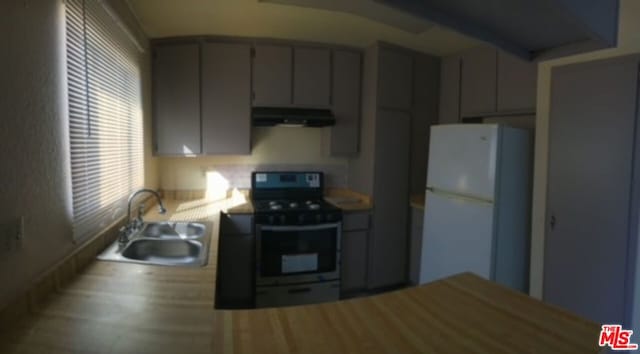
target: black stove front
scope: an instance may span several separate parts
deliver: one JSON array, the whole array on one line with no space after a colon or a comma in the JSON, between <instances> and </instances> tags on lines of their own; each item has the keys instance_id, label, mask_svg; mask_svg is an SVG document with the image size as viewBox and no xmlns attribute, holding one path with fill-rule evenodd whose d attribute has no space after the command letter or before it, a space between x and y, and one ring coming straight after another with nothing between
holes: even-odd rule
<instances>
[{"instance_id":1,"label":"black stove front","mask_svg":"<svg viewBox=\"0 0 640 354\"><path fill-rule=\"evenodd\" d=\"M327 223L341 222L342 214L340 209L323 200L323 174L319 172L253 172L252 177L252 195L256 224L273 225L313 225Z\"/></svg>"},{"instance_id":2,"label":"black stove front","mask_svg":"<svg viewBox=\"0 0 640 354\"><path fill-rule=\"evenodd\" d=\"M253 172L252 177L252 193L256 239L256 307L282 306L314 303L339 300L340 283L340 252L342 211L323 200L323 174L319 172Z\"/></svg>"}]
</instances>

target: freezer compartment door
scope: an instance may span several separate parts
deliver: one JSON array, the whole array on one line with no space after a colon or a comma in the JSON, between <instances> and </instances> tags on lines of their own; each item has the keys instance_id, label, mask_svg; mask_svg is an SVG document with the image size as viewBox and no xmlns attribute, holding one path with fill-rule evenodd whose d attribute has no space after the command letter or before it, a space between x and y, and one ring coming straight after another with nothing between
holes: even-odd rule
<instances>
[{"instance_id":1,"label":"freezer compartment door","mask_svg":"<svg viewBox=\"0 0 640 354\"><path fill-rule=\"evenodd\" d=\"M492 278L493 247L493 203L470 199L461 198L457 196L427 191L425 207L420 275L420 284L429 282L462 272L471 272L488 279Z\"/></svg>"},{"instance_id":2,"label":"freezer compartment door","mask_svg":"<svg viewBox=\"0 0 640 354\"><path fill-rule=\"evenodd\" d=\"M471 124L449 125L433 126L431 130L428 167L427 186L437 189L465 195L470 195L482 199L493 200L497 166L497 156L499 141L499 129L497 125Z\"/></svg>"}]
</instances>

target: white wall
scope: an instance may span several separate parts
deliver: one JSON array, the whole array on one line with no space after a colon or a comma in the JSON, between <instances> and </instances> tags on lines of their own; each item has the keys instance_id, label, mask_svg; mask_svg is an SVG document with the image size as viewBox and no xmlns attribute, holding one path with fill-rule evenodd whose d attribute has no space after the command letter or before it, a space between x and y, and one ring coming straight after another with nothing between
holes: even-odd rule
<instances>
[{"instance_id":1,"label":"white wall","mask_svg":"<svg viewBox=\"0 0 640 354\"><path fill-rule=\"evenodd\" d=\"M0 309L28 288L34 280L77 247L72 241L72 209L69 158L69 144L66 108L65 54L64 35L64 7L61 0L2 0L0 4L0 167L0 225L6 224L19 217L24 215L25 231L21 249L10 254L0 250ZM147 174L151 185L156 178L152 160L147 153L150 169ZM145 80L149 80L148 71L145 71ZM145 119L148 126L149 115L145 114Z\"/></svg>"},{"instance_id":2,"label":"white wall","mask_svg":"<svg viewBox=\"0 0 640 354\"><path fill-rule=\"evenodd\" d=\"M640 53L640 1L634 0L621 0L619 36L618 48L605 50L543 62L539 64L538 77L536 131L532 223L531 277L530 282L530 294L538 298L542 298L545 223L546 197L547 181L549 110L551 73L551 69L555 66L623 55L633 53ZM636 294L640 294L640 278L635 283L639 287ZM637 309L636 318L640 321L640 313ZM640 277L640 263L637 274ZM636 322L636 331L640 328Z\"/></svg>"}]
</instances>

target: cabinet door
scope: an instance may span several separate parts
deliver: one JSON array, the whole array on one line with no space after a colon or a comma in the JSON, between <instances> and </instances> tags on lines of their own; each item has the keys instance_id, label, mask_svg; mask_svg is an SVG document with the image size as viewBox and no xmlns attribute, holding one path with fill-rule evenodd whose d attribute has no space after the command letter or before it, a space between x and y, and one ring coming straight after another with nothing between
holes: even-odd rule
<instances>
[{"instance_id":1,"label":"cabinet door","mask_svg":"<svg viewBox=\"0 0 640 354\"><path fill-rule=\"evenodd\" d=\"M358 231L343 232L342 237L341 262L341 291L347 291L361 290L366 288L366 278L368 233L365 229Z\"/></svg>"},{"instance_id":2,"label":"cabinet door","mask_svg":"<svg viewBox=\"0 0 640 354\"><path fill-rule=\"evenodd\" d=\"M331 144L330 151L332 156L347 155L352 155L358 153L359 139L360 115L361 55L356 52L336 50L333 54L333 112L337 123L331 129Z\"/></svg>"},{"instance_id":3,"label":"cabinet door","mask_svg":"<svg viewBox=\"0 0 640 354\"><path fill-rule=\"evenodd\" d=\"M254 50L253 65L253 106L286 106L292 104L292 51L291 47L274 45L264 45L260 44L255 46Z\"/></svg>"},{"instance_id":4,"label":"cabinet door","mask_svg":"<svg viewBox=\"0 0 640 354\"><path fill-rule=\"evenodd\" d=\"M158 155L188 155L201 153L200 126L200 82L199 59L199 45L195 43L183 44L162 45L154 48L153 73L153 87L155 138L155 150Z\"/></svg>"},{"instance_id":5,"label":"cabinet door","mask_svg":"<svg viewBox=\"0 0 640 354\"><path fill-rule=\"evenodd\" d=\"M251 46L247 44L215 43L207 43L203 45L202 66L202 131L203 149L205 154L249 154L251 150L251 123L250 119L251 111Z\"/></svg>"},{"instance_id":6,"label":"cabinet door","mask_svg":"<svg viewBox=\"0 0 640 354\"><path fill-rule=\"evenodd\" d=\"M498 60L497 73L497 110L500 112L534 112L536 103L537 63L523 60L499 50L497 60Z\"/></svg>"},{"instance_id":7,"label":"cabinet door","mask_svg":"<svg viewBox=\"0 0 640 354\"><path fill-rule=\"evenodd\" d=\"M217 302L217 306L221 308L249 308L253 306L254 288L254 239L253 235L222 234L220 236L218 256L219 260L217 276L218 277Z\"/></svg>"},{"instance_id":8,"label":"cabinet door","mask_svg":"<svg viewBox=\"0 0 640 354\"><path fill-rule=\"evenodd\" d=\"M460 119L460 86L461 60L459 56L452 56L444 58L441 62L440 87L439 116L438 120L440 124L449 124L458 123Z\"/></svg>"},{"instance_id":9,"label":"cabinet door","mask_svg":"<svg viewBox=\"0 0 640 354\"><path fill-rule=\"evenodd\" d=\"M460 110L461 117L467 117L482 116L487 114L496 112L497 67L497 52L494 48L488 47L479 47L466 52L462 56Z\"/></svg>"},{"instance_id":10,"label":"cabinet door","mask_svg":"<svg viewBox=\"0 0 640 354\"><path fill-rule=\"evenodd\" d=\"M315 48L294 48L294 97L293 101L296 106L323 107L328 107L331 102L330 81L331 83L331 57L329 49Z\"/></svg>"},{"instance_id":11,"label":"cabinet door","mask_svg":"<svg viewBox=\"0 0 640 354\"><path fill-rule=\"evenodd\" d=\"M378 107L386 109L396 109L407 110L411 109L412 101L413 69L413 57L408 53L386 48L381 48L379 53L378 72L379 77L378 82Z\"/></svg>"},{"instance_id":12,"label":"cabinet door","mask_svg":"<svg viewBox=\"0 0 640 354\"><path fill-rule=\"evenodd\" d=\"M409 144L400 142L406 142L410 140L410 115L404 112L379 109L377 113L375 159L374 173L375 177L373 196L376 205L373 214L373 228L371 232L369 287L373 288L403 284L407 281L407 236L409 195Z\"/></svg>"},{"instance_id":13,"label":"cabinet door","mask_svg":"<svg viewBox=\"0 0 640 354\"><path fill-rule=\"evenodd\" d=\"M547 223L544 258L544 300L599 323L628 323L631 311L624 301L631 299L632 287L626 277L634 265L629 263L628 248L636 233L631 225L637 225L637 212L630 212L632 190L630 186L635 147L634 128L636 121L638 66L640 56L618 58L560 67L552 71L549 136L550 140L547 203ZM630 221L631 214L635 222Z\"/></svg>"}]
</instances>

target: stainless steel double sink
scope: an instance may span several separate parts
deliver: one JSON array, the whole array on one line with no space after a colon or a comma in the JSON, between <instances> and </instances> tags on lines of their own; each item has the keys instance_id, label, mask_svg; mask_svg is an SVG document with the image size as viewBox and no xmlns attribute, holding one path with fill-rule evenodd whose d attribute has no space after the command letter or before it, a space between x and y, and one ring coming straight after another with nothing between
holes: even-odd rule
<instances>
[{"instance_id":1,"label":"stainless steel double sink","mask_svg":"<svg viewBox=\"0 0 640 354\"><path fill-rule=\"evenodd\" d=\"M203 266L207 264L209 251L210 231L210 226L204 223L184 222L153 222L144 223L140 230L134 233L126 244L122 245L117 240L97 257L101 260L171 266Z\"/></svg>"}]
</instances>

